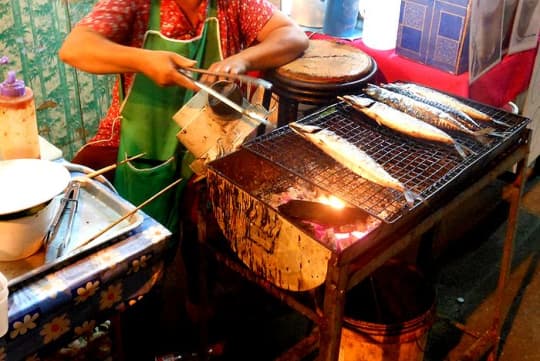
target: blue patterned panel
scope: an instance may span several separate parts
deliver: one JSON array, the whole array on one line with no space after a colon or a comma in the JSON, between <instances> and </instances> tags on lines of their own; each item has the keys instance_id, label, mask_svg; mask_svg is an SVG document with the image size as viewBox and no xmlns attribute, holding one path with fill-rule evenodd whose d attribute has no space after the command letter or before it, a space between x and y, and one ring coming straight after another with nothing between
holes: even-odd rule
<instances>
[{"instance_id":1,"label":"blue patterned panel","mask_svg":"<svg viewBox=\"0 0 540 361\"><path fill-rule=\"evenodd\" d=\"M396 52L400 55L451 73L460 73L467 70L468 58L468 16L470 9L470 0L402 0Z\"/></svg>"},{"instance_id":2,"label":"blue patterned panel","mask_svg":"<svg viewBox=\"0 0 540 361\"><path fill-rule=\"evenodd\" d=\"M414 52L420 54L421 46L422 34L421 30L405 27L403 29L403 39L401 43L402 47Z\"/></svg>"},{"instance_id":3,"label":"blue patterned panel","mask_svg":"<svg viewBox=\"0 0 540 361\"><path fill-rule=\"evenodd\" d=\"M466 23L468 16L469 9L467 4L463 4L463 1L455 1L456 4L446 1L435 1L433 17L433 25L430 35L430 46L428 47L427 64L446 71L454 73L460 73L468 69L459 65L462 64L468 64L468 61L462 63L462 56L466 57L468 53L464 47L467 28Z\"/></svg>"},{"instance_id":4,"label":"blue patterned panel","mask_svg":"<svg viewBox=\"0 0 540 361\"><path fill-rule=\"evenodd\" d=\"M451 39L455 41L459 41L461 36L461 31L463 28L464 17L454 15L454 14L442 12L441 15L440 26L438 30L438 36L440 36Z\"/></svg>"},{"instance_id":5,"label":"blue patterned panel","mask_svg":"<svg viewBox=\"0 0 540 361\"><path fill-rule=\"evenodd\" d=\"M397 53L406 57L425 63L427 54L427 47L429 44L429 36L431 25L431 15L433 11L433 0L403 0L401 4L400 21L398 29L397 44Z\"/></svg>"}]
</instances>

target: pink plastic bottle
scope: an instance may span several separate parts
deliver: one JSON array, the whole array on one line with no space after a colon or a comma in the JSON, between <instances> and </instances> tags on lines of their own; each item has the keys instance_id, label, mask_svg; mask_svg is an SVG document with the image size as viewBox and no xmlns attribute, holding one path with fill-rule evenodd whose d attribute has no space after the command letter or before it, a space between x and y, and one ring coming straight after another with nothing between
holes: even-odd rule
<instances>
[{"instance_id":1,"label":"pink plastic bottle","mask_svg":"<svg viewBox=\"0 0 540 361\"><path fill-rule=\"evenodd\" d=\"M16 79L16 75L14 71L9 71L6 80L0 84L0 159L40 158L40 152L36 113L32 89L26 87L23 80Z\"/></svg>"}]
</instances>

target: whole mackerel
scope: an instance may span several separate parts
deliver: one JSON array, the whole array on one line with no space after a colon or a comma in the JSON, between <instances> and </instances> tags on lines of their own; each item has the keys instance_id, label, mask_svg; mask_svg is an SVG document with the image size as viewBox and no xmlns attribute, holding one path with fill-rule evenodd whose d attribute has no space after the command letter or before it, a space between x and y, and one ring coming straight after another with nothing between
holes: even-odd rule
<instances>
[{"instance_id":1,"label":"whole mackerel","mask_svg":"<svg viewBox=\"0 0 540 361\"><path fill-rule=\"evenodd\" d=\"M410 83L397 83L395 84L403 88L408 89L421 96L428 98L433 99L444 104L448 106L459 110L467 114L471 117L475 119L487 122L494 122L508 126L508 124L501 122L496 121L491 117L487 114L476 109L466 104L451 96L430 88L421 85Z\"/></svg>"},{"instance_id":2,"label":"whole mackerel","mask_svg":"<svg viewBox=\"0 0 540 361\"><path fill-rule=\"evenodd\" d=\"M447 113L453 117L462 124L468 128L472 130L480 130L481 128L477 121L476 121L467 114L460 110L449 106L435 99L428 97L423 96L411 90L406 87L400 85L404 83L390 83L382 85L383 88L396 93L403 95L420 102L430 105L443 111Z\"/></svg>"},{"instance_id":3,"label":"whole mackerel","mask_svg":"<svg viewBox=\"0 0 540 361\"><path fill-rule=\"evenodd\" d=\"M374 183L402 192L408 204L413 205L416 199L423 200L420 196L407 189L403 183L388 173L385 169L366 153L359 148L342 137L331 131L318 126L301 124L296 122L291 122L288 126L296 133L313 144L325 153L344 166L356 174Z\"/></svg>"},{"instance_id":4,"label":"whole mackerel","mask_svg":"<svg viewBox=\"0 0 540 361\"><path fill-rule=\"evenodd\" d=\"M428 122L422 120L387 104L365 97L350 95L346 95L340 98L347 102L357 110L363 113L381 125L401 133L412 137L441 143L454 146L456 150L463 158L467 157L464 147L455 141L449 134ZM384 93L386 90L381 89Z\"/></svg>"},{"instance_id":5,"label":"whole mackerel","mask_svg":"<svg viewBox=\"0 0 540 361\"><path fill-rule=\"evenodd\" d=\"M370 84L365 90L366 94L375 99L407 114L431 124L439 128L446 130L459 132L473 137L482 144L489 142L485 135L493 133L494 129L490 128L472 130L454 117L443 110L437 107L411 97L407 95L374 85Z\"/></svg>"}]
</instances>

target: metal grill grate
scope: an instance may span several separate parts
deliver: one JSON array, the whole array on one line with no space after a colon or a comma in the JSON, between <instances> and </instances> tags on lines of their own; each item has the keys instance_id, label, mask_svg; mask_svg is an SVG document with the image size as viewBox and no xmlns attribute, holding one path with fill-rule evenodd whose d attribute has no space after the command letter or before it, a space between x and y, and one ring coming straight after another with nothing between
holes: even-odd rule
<instances>
[{"instance_id":1,"label":"metal grill grate","mask_svg":"<svg viewBox=\"0 0 540 361\"><path fill-rule=\"evenodd\" d=\"M472 150L474 154L464 159L451 147L410 138L378 125L373 121L343 102L332 105L302 119L299 123L321 126L334 132L360 148L381 165L385 170L398 179L409 189L427 200L474 164L486 160L495 154L497 149L516 141L520 132L526 127L528 119L509 113L503 110L463 100L497 119L511 125L511 127L495 125L496 130L505 134L501 137L491 137L489 144L483 144L468 136L452 133L453 137L461 144ZM392 223L419 205L420 201L409 207L403 195L399 192L370 182L358 176L335 161L316 147L299 136L286 126L244 144L244 148L286 169L299 177L355 206L360 208L388 223Z\"/></svg>"}]
</instances>

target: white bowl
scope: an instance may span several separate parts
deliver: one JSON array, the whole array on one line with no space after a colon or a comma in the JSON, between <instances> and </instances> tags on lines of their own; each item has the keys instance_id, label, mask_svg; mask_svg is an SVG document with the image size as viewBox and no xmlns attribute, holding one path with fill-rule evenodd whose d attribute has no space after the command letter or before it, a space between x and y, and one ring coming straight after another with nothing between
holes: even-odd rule
<instances>
[{"instance_id":1,"label":"white bowl","mask_svg":"<svg viewBox=\"0 0 540 361\"><path fill-rule=\"evenodd\" d=\"M0 261L11 261L25 258L37 252L42 245L44 237L53 218L57 203L54 198L65 190L71 178L68 170L60 163L37 159L18 159L12 160L0 161Z\"/></svg>"},{"instance_id":2,"label":"white bowl","mask_svg":"<svg viewBox=\"0 0 540 361\"><path fill-rule=\"evenodd\" d=\"M38 251L43 244L43 240L54 215L58 203L53 200L36 212L29 215L5 220L0 218L0 261L12 261L22 259L30 256Z\"/></svg>"},{"instance_id":3,"label":"white bowl","mask_svg":"<svg viewBox=\"0 0 540 361\"><path fill-rule=\"evenodd\" d=\"M69 172L66 167L59 163L40 159L17 159L0 161L0 215L5 215L26 210L49 201L63 191L67 186L71 178Z\"/></svg>"}]
</instances>

